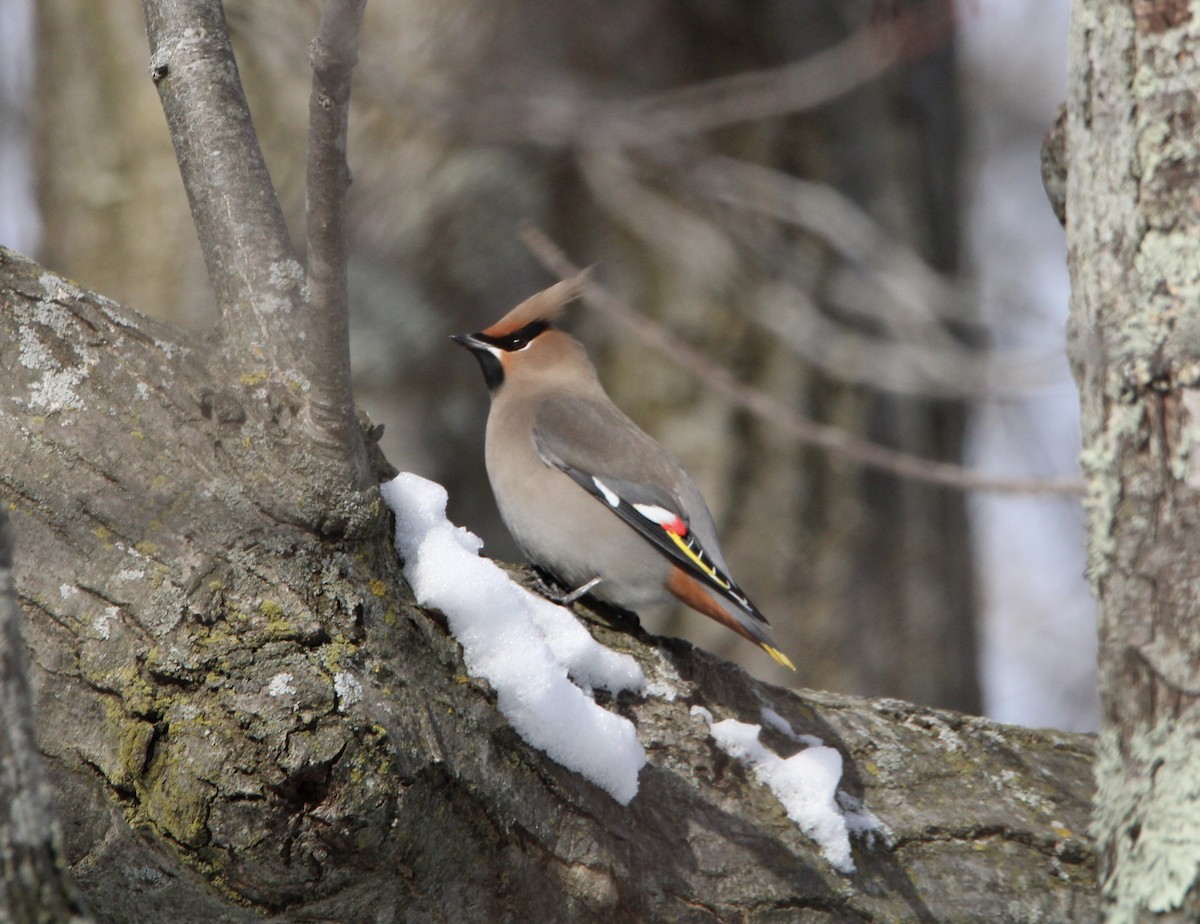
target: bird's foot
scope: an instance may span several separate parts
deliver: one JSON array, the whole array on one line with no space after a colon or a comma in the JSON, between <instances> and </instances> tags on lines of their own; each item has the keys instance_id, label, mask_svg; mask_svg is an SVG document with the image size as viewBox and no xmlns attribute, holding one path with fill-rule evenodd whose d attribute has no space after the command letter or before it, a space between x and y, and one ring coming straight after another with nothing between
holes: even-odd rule
<instances>
[{"instance_id":1,"label":"bird's foot","mask_svg":"<svg viewBox=\"0 0 1200 924\"><path fill-rule=\"evenodd\" d=\"M564 591L560 584L539 568L533 568L533 580L534 588L544 597L559 605L569 606L586 594L601 581L601 577L596 577L571 591Z\"/></svg>"},{"instance_id":2,"label":"bird's foot","mask_svg":"<svg viewBox=\"0 0 1200 924\"><path fill-rule=\"evenodd\" d=\"M638 616L634 612L592 597L587 603L584 617L619 630L635 634L640 633L642 629ZM532 569L533 573L532 583L535 590L544 597L560 605L569 606L585 595L603 579L596 577L572 591L566 591L553 575L536 566Z\"/></svg>"},{"instance_id":3,"label":"bird's foot","mask_svg":"<svg viewBox=\"0 0 1200 924\"><path fill-rule=\"evenodd\" d=\"M602 580L600 577L595 577L572 591L568 593L559 600L560 605L569 606L586 594Z\"/></svg>"}]
</instances>

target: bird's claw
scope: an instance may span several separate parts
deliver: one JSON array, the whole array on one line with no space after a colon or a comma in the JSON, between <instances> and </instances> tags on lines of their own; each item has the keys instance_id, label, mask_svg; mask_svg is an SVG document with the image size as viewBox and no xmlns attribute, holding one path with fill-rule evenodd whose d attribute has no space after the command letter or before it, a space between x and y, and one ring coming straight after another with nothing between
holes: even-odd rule
<instances>
[{"instance_id":1,"label":"bird's claw","mask_svg":"<svg viewBox=\"0 0 1200 924\"><path fill-rule=\"evenodd\" d=\"M540 569L534 569L533 582L536 590L547 599L561 606L569 606L586 594L603 579L596 577L571 591L563 592L560 586L554 581L543 574Z\"/></svg>"}]
</instances>

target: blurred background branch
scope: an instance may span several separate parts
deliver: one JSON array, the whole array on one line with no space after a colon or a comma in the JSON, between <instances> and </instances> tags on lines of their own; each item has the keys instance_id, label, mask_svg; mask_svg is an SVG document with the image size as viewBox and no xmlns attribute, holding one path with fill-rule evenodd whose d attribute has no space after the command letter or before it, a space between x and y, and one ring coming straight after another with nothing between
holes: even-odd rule
<instances>
[{"instance_id":1,"label":"blurred background branch","mask_svg":"<svg viewBox=\"0 0 1200 924\"><path fill-rule=\"evenodd\" d=\"M677 335L631 308L589 276L581 284L584 300L613 320L626 332L665 355L689 371L697 379L773 426L787 431L806 444L816 446L849 460L909 479L965 491L1080 496L1084 493L1084 482L1078 477L1009 479L981 475L957 464L924 459L857 438L842 430L805 419L767 393L741 384L728 370L687 345ZM541 230L529 226L522 231L522 238L542 264L561 279L572 278L581 271Z\"/></svg>"}]
</instances>

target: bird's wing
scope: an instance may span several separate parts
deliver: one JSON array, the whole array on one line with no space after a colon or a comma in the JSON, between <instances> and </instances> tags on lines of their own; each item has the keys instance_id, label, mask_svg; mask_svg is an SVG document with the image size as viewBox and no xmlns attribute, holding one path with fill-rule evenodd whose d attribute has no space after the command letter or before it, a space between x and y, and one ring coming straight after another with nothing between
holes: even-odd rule
<instances>
[{"instance_id":1,"label":"bird's wing","mask_svg":"<svg viewBox=\"0 0 1200 924\"><path fill-rule=\"evenodd\" d=\"M534 437L537 452L545 463L564 472L642 536L661 553L709 589L726 598L754 620L765 625L768 621L726 573L706 506L697 489L677 461L615 407L572 397L553 397L541 402L535 414Z\"/></svg>"}]
</instances>

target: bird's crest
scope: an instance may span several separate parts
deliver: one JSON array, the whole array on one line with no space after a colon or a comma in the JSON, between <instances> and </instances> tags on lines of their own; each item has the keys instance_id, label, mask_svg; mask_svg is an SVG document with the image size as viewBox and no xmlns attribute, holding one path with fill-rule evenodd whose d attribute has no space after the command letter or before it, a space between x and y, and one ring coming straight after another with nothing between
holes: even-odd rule
<instances>
[{"instance_id":1,"label":"bird's crest","mask_svg":"<svg viewBox=\"0 0 1200 924\"><path fill-rule=\"evenodd\" d=\"M535 294L518 305L502 318L481 333L487 337L501 338L537 322L551 323L559 317L569 303L580 295L583 283L591 271L590 267Z\"/></svg>"}]
</instances>

